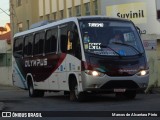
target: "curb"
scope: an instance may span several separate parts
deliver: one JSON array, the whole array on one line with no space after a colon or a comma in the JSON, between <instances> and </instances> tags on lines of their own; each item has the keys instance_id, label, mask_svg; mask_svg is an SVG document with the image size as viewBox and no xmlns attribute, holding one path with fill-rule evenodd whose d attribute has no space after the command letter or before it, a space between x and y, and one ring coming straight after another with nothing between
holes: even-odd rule
<instances>
[{"instance_id":1,"label":"curb","mask_svg":"<svg viewBox=\"0 0 160 120\"><path fill-rule=\"evenodd\" d=\"M5 106L6 105L2 102L0 102L0 111L4 110Z\"/></svg>"}]
</instances>

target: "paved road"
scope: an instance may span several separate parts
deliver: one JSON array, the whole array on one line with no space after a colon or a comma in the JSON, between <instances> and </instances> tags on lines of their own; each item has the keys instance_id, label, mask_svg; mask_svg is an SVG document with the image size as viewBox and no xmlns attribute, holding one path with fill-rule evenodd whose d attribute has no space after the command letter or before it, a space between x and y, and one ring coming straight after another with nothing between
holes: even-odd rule
<instances>
[{"instance_id":1,"label":"paved road","mask_svg":"<svg viewBox=\"0 0 160 120\"><path fill-rule=\"evenodd\" d=\"M113 95L106 95L90 96L90 97L89 101L81 103L75 102L70 102L68 96L63 96L62 94L64 93L48 93L42 98L29 98L28 95L28 91L23 90L12 87L0 87L0 102L4 102L5 103L5 107L4 111L55 111L105 111L133 111L131 112L138 111L160 111L160 94L138 94L135 100L127 100L123 98L118 99ZM87 120L91 120L98 119L98 120L103 119L107 119L102 117L100 118L95 117L97 115L95 112L90 115L93 116L88 118L84 117L83 119L86 118ZM59 118L54 118L54 120L56 119L60 120L63 119L74 120L75 118L70 118L62 117L64 118L57 117ZM158 117L154 118L152 117L153 120L158 120ZM135 117L131 119L138 119L142 120L142 118L135 118ZM119 119L128 119L130 118L125 118L121 117ZM143 119L145 119L145 120L149 119L148 117ZM78 119L82 119L83 118L76 118ZM59 113L64 115L64 113ZM116 119L112 117L111 119ZM83 113L79 113L77 114L81 114Z\"/></svg>"}]
</instances>

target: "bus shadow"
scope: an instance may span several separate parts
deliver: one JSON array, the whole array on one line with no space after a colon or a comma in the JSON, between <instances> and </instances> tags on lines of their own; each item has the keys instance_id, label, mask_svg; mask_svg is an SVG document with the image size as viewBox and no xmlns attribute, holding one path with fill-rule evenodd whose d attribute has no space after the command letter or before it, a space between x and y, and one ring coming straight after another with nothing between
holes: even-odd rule
<instances>
[{"instance_id":1,"label":"bus shadow","mask_svg":"<svg viewBox=\"0 0 160 120\"><path fill-rule=\"evenodd\" d=\"M143 99L142 97L138 96L134 99L127 99L126 97L122 96L117 96L114 94L102 94L94 95L90 94L92 95L86 95L84 101L81 102L95 102L93 103L100 102L125 102L123 101L127 102L134 101L138 101ZM69 95L48 95L50 96L45 96L45 98L50 99L54 99L60 101L70 101L69 99Z\"/></svg>"}]
</instances>

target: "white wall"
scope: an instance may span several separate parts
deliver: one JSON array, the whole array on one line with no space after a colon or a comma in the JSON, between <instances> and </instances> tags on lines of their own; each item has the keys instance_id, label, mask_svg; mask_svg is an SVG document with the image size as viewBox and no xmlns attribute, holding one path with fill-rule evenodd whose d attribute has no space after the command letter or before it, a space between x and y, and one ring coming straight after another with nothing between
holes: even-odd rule
<instances>
[{"instance_id":1,"label":"white wall","mask_svg":"<svg viewBox=\"0 0 160 120\"><path fill-rule=\"evenodd\" d=\"M141 9L138 6L138 10L142 10L146 11L145 19L147 20L144 21L140 21L143 23L136 23L135 22L136 26L140 27L140 28L143 32L145 29L147 35L148 34L158 34L159 36L160 32L160 23L157 19L157 11L156 6L157 8L156 1L157 0L118 0L120 1L112 0L113 1L109 0L101 0L101 4L102 10L101 9L102 15L107 15L106 10L107 12L106 8L111 6L115 6L116 5L120 7L121 5L135 3L145 3L145 6L141 6L145 8ZM126 9L126 13L130 13L130 12L132 8L131 8L127 11ZM137 8L137 6L133 6L133 9ZM114 9L116 10L114 11L116 11L118 7ZM114 17L118 17L116 16L111 16ZM135 12L134 9L133 11Z\"/></svg>"},{"instance_id":2,"label":"white wall","mask_svg":"<svg viewBox=\"0 0 160 120\"><path fill-rule=\"evenodd\" d=\"M9 67L0 67L0 84L3 85L12 85L12 80L11 73L12 69L11 66Z\"/></svg>"},{"instance_id":3,"label":"white wall","mask_svg":"<svg viewBox=\"0 0 160 120\"><path fill-rule=\"evenodd\" d=\"M0 84L5 85L12 85L12 81L11 76L12 67L10 66L0 66ZM0 54L3 53L11 53L11 45L6 43L8 42L5 40L1 40L0 43Z\"/></svg>"},{"instance_id":4,"label":"white wall","mask_svg":"<svg viewBox=\"0 0 160 120\"><path fill-rule=\"evenodd\" d=\"M156 40L157 38L157 46L156 50L146 50L147 57L149 65L150 79L149 83L149 87L147 88L154 87L152 86L156 87L158 86L159 88L160 86L160 53L159 55L160 51L160 39L159 41L160 35L159 36L157 35L142 35L141 38L142 36L142 40Z\"/></svg>"}]
</instances>

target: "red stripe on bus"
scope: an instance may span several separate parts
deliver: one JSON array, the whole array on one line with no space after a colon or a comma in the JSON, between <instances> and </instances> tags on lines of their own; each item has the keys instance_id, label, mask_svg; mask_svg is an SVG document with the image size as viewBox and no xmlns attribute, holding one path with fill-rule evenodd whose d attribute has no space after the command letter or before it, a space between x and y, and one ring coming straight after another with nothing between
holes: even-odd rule
<instances>
[{"instance_id":1,"label":"red stripe on bus","mask_svg":"<svg viewBox=\"0 0 160 120\"><path fill-rule=\"evenodd\" d=\"M60 57L57 64L53 70L52 72L53 74L56 70L62 63L66 57L66 54L65 53L61 53Z\"/></svg>"}]
</instances>

